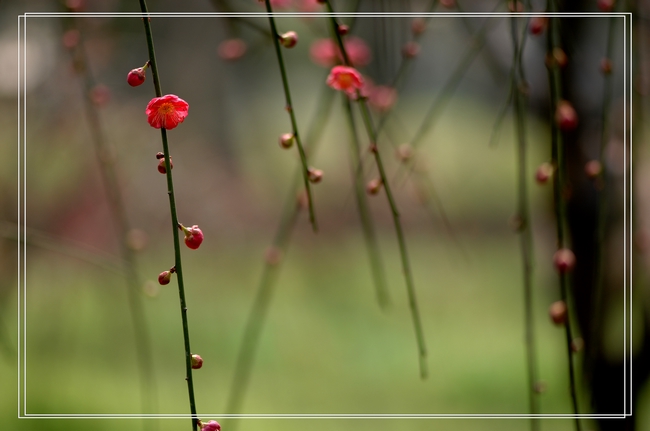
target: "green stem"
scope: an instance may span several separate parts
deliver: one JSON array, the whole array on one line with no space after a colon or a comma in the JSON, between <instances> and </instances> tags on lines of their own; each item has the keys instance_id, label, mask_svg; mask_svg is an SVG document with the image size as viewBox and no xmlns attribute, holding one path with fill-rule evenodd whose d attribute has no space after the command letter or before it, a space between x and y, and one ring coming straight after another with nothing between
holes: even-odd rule
<instances>
[{"instance_id":1,"label":"green stem","mask_svg":"<svg viewBox=\"0 0 650 431\"><path fill-rule=\"evenodd\" d=\"M390 187L379 150L377 146L377 136L366 101L357 94L366 131L371 143L371 151L374 157L390 208L398 241L403 271L405 279L411 314L416 335L419 357L420 377L425 380L428 374L426 360L427 354L421 320L417 303L412 273L408 256L406 243L400 219L400 215ZM345 63L346 65L351 66L351 64L343 43L341 36L337 30L338 26L330 1L326 0L325 4L330 14L330 21Z\"/></svg>"},{"instance_id":2,"label":"green stem","mask_svg":"<svg viewBox=\"0 0 650 431\"><path fill-rule=\"evenodd\" d=\"M227 403L226 412L230 414L239 414L248 385L255 355L263 326L274 293L277 280L277 275L284 259L281 259L279 263L266 262L259 283L253 305L247 317L244 332L238 354ZM282 256L286 256L291 235L296 225L301 207L296 204L296 195L302 175L301 166L297 171L289 191L280 222L275 234L272 247L280 251ZM308 130L306 142L310 151L314 151L330 113L333 99L333 94L328 87L322 86L324 90L317 106L319 107ZM228 429L234 431L239 421L234 420L229 422Z\"/></svg>"},{"instance_id":3,"label":"green stem","mask_svg":"<svg viewBox=\"0 0 650 431\"><path fill-rule=\"evenodd\" d=\"M341 96L344 98L344 105L350 130L350 135L352 146L351 150L355 196L357 203L363 233L370 262L378 302L383 311L387 309L390 303L381 256L379 254L379 246L376 235L375 229L368 206L365 193L363 167L360 159L361 149L357 134L357 130L350 101L346 94Z\"/></svg>"},{"instance_id":4,"label":"green stem","mask_svg":"<svg viewBox=\"0 0 650 431\"><path fill-rule=\"evenodd\" d=\"M551 119L552 157L553 163L556 168L556 173L553 177L554 201L557 235L557 243L558 249L564 248L566 244L565 226L566 220L566 205L564 191L566 184L565 176L567 167L565 162L562 133L555 120L555 113L562 94L560 70L557 64L551 64L548 72L551 95ZM581 431L581 424L578 415L579 411L576 384L575 369L573 359L571 318L566 320L565 327L565 336L568 359L570 392L575 416L576 430ZM547 56L552 57L553 48L560 46L560 39L559 18L550 16L547 41ZM568 292L568 275L560 272L559 277L561 298L570 310ZM548 10L554 13L557 9L554 0L548 0Z\"/></svg>"},{"instance_id":5,"label":"green stem","mask_svg":"<svg viewBox=\"0 0 650 431\"><path fill-rule=\"evenodd\" d=\"M313 200L309 178L309 168L305 151L301 141L296 120L285 66L279 40L280 36L277 30L273 16L273 12L271 7L270 0L265 0L270 25L277 58L278 60L285 95L286 107L289 114L292 127L292 131L297 145L302 165L303 182L307 194L309 211L309 216L314 232L318 232L318 227L313 204Z\"/></svg>"},{"instance_id":6,"label":"green stem","mask_svg":"<svg viewBox=\"0 0 650 431\"><path fill-rule=\"evenodd\" d=\"M511 90L513 92L514 111L516 119L515 126L517 138L518 192L518 214L521 220L520 245L522 257L524 298L525 330L528 382L529 410L532 415L539 414L539 401L536 389L537 371L534 326L532 278L533 273L532 262L532 236L530 226L530 216L527 186L527 151L524 97L522 93L525 84L521 56L525 41L523 37L520 45L517 24L517 17L513 16L511 20L511 35L513 43L513 55L512 76L514 80ZM539 420L533 417L530 424L533 431L540 430Z\"/></svg>"},{"instance_id":7,"label":"green stem","mask_svg":"<svg viewBox=\"0 0 650 431\"><path fill-rule=\"evenodd\" d=\"M167 183L174 243L175 265L178 283L181 314L184 342L186 366L186 376L191 414L192 430L195 431L198 426L198 420L196 408L192 376L191 355L189 328L187 317L187 307L184 288L179 232L175 198L173 185L172 172L169 153L167 133L166 129L161 128L161 135L165 162ZM152 32L149 20L147 7L145 0L139 0L142 12L149 55L150 67L151 67L156 96L160 97L162 96L155 54Z\"/></svg>"}]
</instances>

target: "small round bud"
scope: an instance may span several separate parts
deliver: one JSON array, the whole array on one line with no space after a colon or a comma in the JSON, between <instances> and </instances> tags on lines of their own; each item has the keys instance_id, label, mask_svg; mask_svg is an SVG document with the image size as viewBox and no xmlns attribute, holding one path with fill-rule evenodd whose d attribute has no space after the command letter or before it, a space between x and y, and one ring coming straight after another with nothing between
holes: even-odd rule
<instances>
[{"instance_id":1,"label":"small round bud","mask_svg":"<svg viewBox=\"0 0 650 431\"><path fill-rule=\"evenodd\" d=\"M230 61L234 61L244 56L245 52L246 54L247 47L246 43L242 39L234 38L223 41L220 43L217 50L218 54L223 60Z\"/></svg>"},{"instance_id":2,"label":"small round bud","mask_svg":"<svg viewBox=\"0 0 650 431\"><path fill-rule=\"evenodd\" d=\"M554 324L558 325L562 325L566 323L567 319L567 307L564 301L555 301L549 308L549 314Z\"/></svg>"},{"instance_id":3,"label":"small round bud","mask_svg":"<svg viewBox=\"0 0 650 431\"><path fill-rule=\"evenodd\" d=\"M193 225L192 227L188 228L179 223L179 228L183 231L185 236L184 240L186 245L191 249L198 249L203 242L204 236L201 230L197 225Z\"/></svg>"},{"instance_id":4,"label":"small round bud","mask_svg":"<svg viewBox=\"0 0 650 431\"><path fill-rule=\"evenodd\" d=\"M279 36L280 42L285 48L292 48L296 45L298 41L298 37L297 33L293 31L289 31Z\"/></svg>"},{"instance_id":5,"label":"small round bud","mask_svg":"<svg viewBox=\"0 0 650 431\"><path fill-rule=\"evenodd\" d=\"M411 30L414 35L418 35L423 34L426 29L426 22L424 19L420 18L416 18L412 21L411 26Z\"/></svg>"},{"instance_id":6,"label":"small round bud","mask_svg":"<svg viewBox=\"0 0 650 431\"><path fill-rule=\"evenodd\" d=\"M601 72L605 75L607 75L611 74L612 70L612 63L610 59L608 58L603 58L601 61L600 68Z\"/></svg>"},{"instance_id":7,"label":"small round bud","mask_svg":"<svg viewBox=\"0 0 650 431\"><path fill-rule=\"evenodd\" d=\"M556 123L562 131L566 132L574 130L577 126L578 122L577 114L571 103L565 100L561 100L558 104L556 109L555 118Z\"/></svg>"},{"instance_id":8,"label":"small round bud","mask_svg":"<svg viewBox=\"0 0 650 431\"><path fill-rule=\"evenodd\" d=\"M308 177L309 181L315 184L315 183L319 183L322 179L323 175L323 171L319 169L311 168L308 171Z\"/></svg>"},{"instance_id":9,"label":"small round bud","mask_svg":"<svg viewBox=\"0 0 650 431\"><path fill-rule=\"evenodd\" d=\"M370 195L377 195L380 190L383 183L382 182L381 178L376 178L369 181L366 186L366 192Z\"/></svg>"},{"instance_id":10,"label":"small round bud","mask_svg":"<svg viewBox=\"0 0 650 431\"><path fill-rule=\"evenodd\" d=\"M418 43L414 41L409 41L404 45L402 49L402 53L405 58L412 58L416 57L419 53L420 49L420 47Z\"/></svg>"},{"instance_id":11,"label":"small round bud","mask_svg":"<svg viewBox=\"0 0 650 431\"><path fill-rule=\"evenodd\" d=\"M605 12L611 12L615 7L616 0L598 0L597 5L600 11Z\"/></svg>"},{"instance_id":12,"label":"small round bud","mask_svg":"<svg viewBox=\"0 0 650 431\"><path fill-rule=\"evenodd\" d=\"M535 179L538 184L545 184L553 173L554 169L552 164L547 162L543 162L538 168L536 172Z\"/></svg>"},{"instance_id":13,"label":"small round bud","mask_svg":"<svg viewBox=\"0 0 650 431\"><path fill-rule=\"evenodd\" d=\"M290 133L285 133L280 136L279 140L279 144L282 148L287 149L291 148L293 144L294 140L294 135Z\"/></svg>"},{"instance_id":14,"label":"small round bud","mask_svg":"<svg viewBox=\"0 0 650 431\"><path fill-rule=\"evenodd\" d=\"M404 143L400 145L399 145L396 151L396 156L398 160L404 163L405 163L412 159L413 155L413 150L412 146L408 143Z\"/></svg>"},{"instance_id":15,"label":"small round bud","mask_svg":"<svg viewBox=\"0 0 650 431\"><path fill-rule=\"evenodd\" d=\"M203 364L203 360L200 355L196 354L193 354L191 357L191 368L194 369L199 369L201 368Z\"/></svg>"},{"instance_id":16,"label":"small round bud","mask_svg":"<svg viewBox=\"0 0 650 431\"><path fill-rule=\"evenodd\" d=\"M347 35L349 32L349 26L344 24L340 24L339 26L338 24L337 30L338 34L342 36Z\"/></svg>"},{"instance_id":17,"label":"small round bud","mask_svg":"<svg viewBox=\"0 0 650 431\"><path fill-rule=\"evenodd\" d=\"M158 171L162 174L166 174L166 168L164 156L162 157L164 158L159 159L158 168L157 166ZM170 157L170 168L173 169L173 162L171 156Z\"/></svg>"},{"instance_id":18,"label":"small round bud","mask_svg":"<svg viewBox=\"0 0 650 431\"><path fill-rule=\"evenodd\" d=\"M201 427L201 431L221 431L221 427L219 423L216 421L211 420L206 424L201 423L200 425Z\"/></svg>"},{"instance_id":19,"label":"small round bud","mask_svg":"<svg viewBox=\"0 0 650 431\"><path fill-rule=\"evenodd\" d=\"M535 16L530 19L529 26L529 30L532 35L538 35L542 33L546 28L548 24L548 17L539 16Z\"/></svg>"},{"instance_id":20,"label":"small round bud","mask_svg":"<svg viewBox=\"0 0 650 431\"><path fill-rule=\"evenodd\" d=\"M575 267L576 263L576 258L573 252L570 249L565 248L557 250L553 258L554 265L557 271L561 274L571 271Z\"/></svg>"},{"instance_id":21,"label":"small round bud","mask_svg":"<svg viewBox=\"0 0 650 431\"><path fill-rule=\"evenodd\" d=\"M135 87L140 85L144 83L146 78L145 68L142 67L131 70L127 76L127 81L130 86Z\"/></svg>"},{"instance_id":22,"label":"small round bud","mask_svg":"<svg viewBox=\"0 0 650 431\"><path fill-rule=\"evenodd\" d=\"M163 272L159 274L158 279L159 284L162 285L166 285L170 283L172 272L170 271L163 271Z\"/></svg>"},{"instance_id":23,"label":"small round bud","mask_svg":"<svg viewBox=\"0 0 650 431\"><path fill-rule=\"evenodd\" d=\"M602 171L602 166L599 160L591 160L585 164L585 172L588 177L592 179L594 179L598 177Z\"/></svg>"},{"instance_id":24,"label":"small round bud","mask_svg":"<svg viewBox=\"0 0 650 431\"><path fill-rule=\"evenodd\" d=\"M162 152L158 152L156 155L156 159L163 159L164 157L164 153Z\"/></svg>"},{"instance_id":25,"label":"small round bud","mask_svg":"<svg viewBox=\"0 0 650 431\"><path fill-rule=\"evenodd\" d=\"M574 353L578 353L582 351L584 348L584 342L583 338L579 337L577 337L572 340L571 344L571 348Z\"/></svg>"}]
</instances>

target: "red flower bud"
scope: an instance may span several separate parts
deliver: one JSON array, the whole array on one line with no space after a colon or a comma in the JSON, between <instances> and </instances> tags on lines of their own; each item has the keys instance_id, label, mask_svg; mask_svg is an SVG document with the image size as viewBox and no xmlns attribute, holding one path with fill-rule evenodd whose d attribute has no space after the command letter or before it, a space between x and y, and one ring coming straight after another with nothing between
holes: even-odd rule
<instances>
[{"instance_id":1,"label":"red flower bud","mask_svg":"<svg viewBox=\"0 0 650 431\"><path fill-rule=\"evenodd\" d=\"M206 424L200 424L201 428L201 431L221 431L221 427L219 423L216 421L210 421Z\"/></svg>"},{"instance_id":2,"label":"red flower bud","mask_svg":"<svg viewBox=\"0 0 650 431\"><path fill-rule=\"evenodd\" d=\"M293 31L289 31L279 36L280 42L284 47L288 48L292 48L296 45L298 41L298 37L297 33Z\"/></svg>"},{"instance_id":3,"label":"red flower bud","mask_svg":"<svg viewBox=\"0 0 650 431\"><path fill-rule=\"evenodd\" d=\"M598 0L597 4L599 9L603 12L611 12L615 7L615 0Z\"/></svg>"},{"instance_id":4,"label":"red flower bud","mask_svg":"<svg viewBox=\"0 0 650 431\"><path fill-rule=\"evenodd\" d=\"M140 85L145 82L146 75L144 67L142 67L131 70L127 76L127 81L130 86L135 87Z\"/></svg>"},{"instance_id":5,"label":"red flower bud","mask_svg":"<svg viewBox=\"0 0 650 431\"><path fill-rule=\"evenodd\" d=\"M323 175L323 171L319 169L311 168L310 168L308 172L308 178L310 182L315 183L319 183L322 179Z\"/></svg>"},{"instance_id":6,"label":"red flower bud","mask_svg":"<svg viewBox=\"0 0 650 431\"><path fill-rule=\"evenodd\" d=\"M366 190L369 195L376 195L380 190L383 183L382 182L381 178L376 178L374 179L369 181L366 186Z\"/></svg>"},{"instance_id":7,"label":"red flower bud","mask_svg":"<svg viewBox=\"0 0 650 431\"><path fill-rule=\"evenodd\" d=\"M349 30L349 26L344 24L340 24L339 26L338 24L337 30L338 34L343 36L348 34Z\"/></svg>"},{"instance_id":8,"label":"red flower bud","mask_svg":"<svg viewBox=\"0 0 650 431\"><path fill-rule=\"evenodd\" d=\"M577 127L578 121L577 114L571 103L565 100L563 100L558 103L556 110L555 116L555 120L560 129L565 132L573 130Z\"/></svg>"},{"instance_id":9,"label":"red flower bud","mask_svg":"<svg viewBox=\"0 0 650 431\"><path fill-rule=\"evenodd\" d=\"M196 354L193 354L191 357L191 368L194 369L199 369L201 368L203 364L203 360L200 355Z\"/></svg>"},{"instance_id":10,"label":"red flower bud","mask_svg":"<svg viewBox=\"0 0 650 431\"><path fill-rule=\"evenodd\" d=\"M162 174L166 174L166 168L164 156L161 159L160 157L157 169ZM170 157L170 168L173 169L173 164L171 156Z\"/></svg>"},{"instance_id":11,"label":"red flower bud","mask_svg":"<svg viewBox=\"0 0 650 431\"><path fill-rule=\"evenodd\" d=\"M576 263L576 258L573 252L570 249L564 248L558 250L554 255L553 260L557 271L562 274L571 271L575 267Z\"/></svg>"},{"instance_id":12,"label":"red flower bud","mask_svg":"<svg viewBox=\"0 0 650 431\"><path fill-rule=\"evenodd\" d=\"M567 307L564 301L556 301L550 306L549 310L549 314L554 324L558 325L562 325L566 323L567 319Z\"/></svg>"},{"instance_id":13,"label":"red flower bud","mask_svg":"<svg viewBox=\"0 0 650 431\"><path fill-rule=\"evenodd\" d=\"M179 223L179 228L184 232L185 236L184 240L186 245L191 249L198 249L203 241L204 236L201 230L197 225L193 225L192 227L188 228Z\"/></svg>"},{"instance_id":14,"label":"red flower bud","mask_svg":"<svg viewBox=\"0 0 650 431\"><path fill-rule=\"evenodd\" d=\"M539 35L544 31L548 24L548 17L536 16L530 19L529 26L529 30L532 35Z\"/></svg>"},{"instance_id":15,"label":"red flower bud","mask_svg":"<svg viewBox=\"0 0 650 431\"><path fill-rule=\"evenodd\" d=\"M165 271L161 273L160 273L158 277L158 281L160 285L168 285L171 279L171 271Z\"/></svg>"},{"instance_id":16,"label":"red flower bud","mask_svg":"<svg viewBox=\"0 0 650 431\"><path fill-rule=\"evenodd\" d=\"M547 162L543 162L538 168L536 172L536 176L535 177L538 184L545 184L553 173L553 165Z\"/></svg>"},{"instance_id":17,"label":"red flower bud","mask_svg":"<svg viewBox=\"0 0 650 431\"><path fill-rule=\"evenodd\" d=\"M414 41L409 41L404 45L402 49L402 53L405 58L412 58L416 57L419 53L420 49L420 47L418 43Z\"/></svg>"},{"instance_id":18,"label":"red flower bud","mask_svg":"<svg viewBox=\"0 0 650 431\"><path fill-rule=\"evenodd\" d=\"M294 140L294 135L290 133L286 133L282 135L281 135L279 139L279 143L282 148L286 149L290 148L293 144Z\"/></svg>"},{"instance_id":19,"label":"red flower bud","mask_svg":"<svg viewBox=\"0 0 650 431\"><path fill-rule=\"evenodd\" d=\"M601 163L597 160L591 160L585 164L585 172L588 177L593 179L599 176L602 170L602 166Z\"/></svg>"}]
</instances>

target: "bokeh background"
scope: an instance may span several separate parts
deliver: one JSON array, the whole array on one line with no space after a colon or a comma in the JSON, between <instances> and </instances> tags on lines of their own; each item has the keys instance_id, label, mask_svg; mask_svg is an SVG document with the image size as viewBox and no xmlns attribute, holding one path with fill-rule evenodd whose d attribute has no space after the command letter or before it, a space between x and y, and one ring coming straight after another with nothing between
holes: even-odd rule
<instances>
[{"instance_id":1,"label":"bokeh background","mask_svg":"<svg viewBox=\"0 0 650 431\"><path fill-rule=\"evenodd\" d=\"M512 115L505 116L495 145L490 145L498 112L507 99L512 46L507 19L493 17L482 47L431 124L422 145L415 150L416 167L404 173L394 149L410 140L475 40L486 18L432 17L420 41L420 54L411 62L380 140L404 225L428 350L429 379L419 380L416 344L390 211L383 193L369 198L392 305L384 311L378 306L353 192L349 137L340 94L334 94L330 115L317 118L329 91L324 82L329 70L311 61L310 44L329 35L325 17L278 17L278 31L296 30L300 41L294 49L283 50L300 130L304 138L312 124L324 119L323 133L311 142L310 163L324 171L323 181L313 187L320 232L313 234L305 211L301 212L280 267L241 413L359 413L490 414L527 412L522 269L518 238L512 227L516 206L516 161ZM159 287L155 277L174 263L165 179L156 169L161 134L147 124L144 108L154 94L150 73L142 87L128 87L125 74L148 60L141 18L91 17L31 17L27 19L25 174L26 254L25 398L28 414L141 414L143 389L153 413L188 413L183 346L176 282ZM199 224L206 238L199 250L182 249L193 351L205 359L204 367L194 373L198 412L225 413L244 328L264 266L265 253L276 232L299 165L298 152L281 150L277 136L291 131L267 18L178 17L151 18L163 93L177 94L191 105L186 121L169 134L179 218L186 225ZM1 359L0 430L152 429L171 430L190 426L185 419L135 420L17 419L17 111L17 14L67 10L59 1L0 2L0 110L2 249L0 287ZM543 413L571 413L564 332L548 319L548 306L560 297L552 262L556 238L551 186L535 184L534 170L550 157L544 36L528 40L525 54L530 100L527 126L529 185L534 243L534 309ZM511 430L528 428L527 420L315 420L245 419L236 424L238 429L366 429ZM389 85L401 65L401 47L411 38L411 18L361 17L354 20L353 33L367 42L373 59L361 70L378 85ZM600 61L604 52L606 19L593 17L584 26L585 41L570 60L580 69L589 115L602 107ZM135 252L142 310L152 357L147 367L153 375L144 390L119 244L124 240ZM258 1L160 1L149 2L150 12L264 11ZM117 231L101 173L107 164L115 172L131 232ZM622 280L621 276L605 342L613 359L623 357ZM425 11L430 2L361 2L360 11ZM137 12L138 1L86 1L87 11ZM615 67L611 119L622 125L623 73ZM245 41L246 53L236 60L224 59L218 48L223 41L235 38ZM107 150L98 156L87 109L96 110ZM614 177L623 180L623 151L615 142L607 156ZM65 32L77 28L86 63L63 44ZM650 425L648 390L644 390L636 412L641 430ZM571 429L574 422L564 419L542 420L542 429ZM464 10L492 11L496 2L463 1ZM611 249L607 262L622 260L623 229ZM634 158L642 185L644 160L642 148ZM376 176L371 158L363 157L367 180ZM590 412L588 391L580 390L582 412ZM322 6L294 2L285 11ZM616 48L613 63L623 66L623 50ZM353 2L335 2L341 10L353 10ZM95 104L86 105L91 78ZM597 11L595 2L585 2L585 10ZM417 180L429 176L433 190ZM642 94L646 84L641 78L636 89ZM620 30L614 46L624 45ZM638 222L643 226L641 195Z\"/></svg>"}]
</instances>

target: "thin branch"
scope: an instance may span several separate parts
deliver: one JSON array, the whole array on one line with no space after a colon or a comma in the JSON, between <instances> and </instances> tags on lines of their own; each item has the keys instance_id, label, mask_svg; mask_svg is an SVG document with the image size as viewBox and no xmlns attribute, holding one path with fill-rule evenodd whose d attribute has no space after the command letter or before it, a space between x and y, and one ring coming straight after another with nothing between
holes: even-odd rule
<instances>
[{"instance_id":1,"label":"thin branch","mask_svg":"<svg viewBox=\"0 0 650 431\"><path fill-rule=\"evenodd\" d=\"M168 144L167 132L165 128L161 128L161 135L166 171L166 175L172 227L175 259L175 271L177 275L180 304L183 333L186 368L186 377L191 415L192 429L194 431L198 428L198 421L193 384L189 327L187 316L187 308L184 287L179 235L179 224L177 215L170 158ZM160 83L155 54L153 38L148 12L145 0L139 0L142 13L147 43L150 64L156 96L161 98L162 94Z\"/></svg>"}]
</instances>

